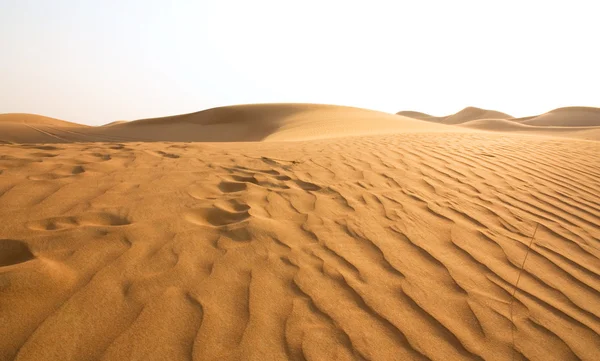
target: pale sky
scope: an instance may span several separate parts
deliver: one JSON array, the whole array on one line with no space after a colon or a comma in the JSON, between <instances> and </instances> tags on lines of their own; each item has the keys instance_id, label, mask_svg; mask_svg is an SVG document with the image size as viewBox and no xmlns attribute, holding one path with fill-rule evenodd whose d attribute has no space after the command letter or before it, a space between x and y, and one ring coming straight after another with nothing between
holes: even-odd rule
<instances>
[{"instance_id":1,"label":"pale sky","mask_svg":"<svg viewBox=\"0 0 600 361\"><path fill-rule=\"evenodd\" d=\"M123 119L128 120L192 112L223 105L276 102L304 102L348 105L390 112L413 110L439 115L454 113L468 105L503 111L515 116L527 116L570 105L600 106L600 1L484 1L400 1L254 0L250 1L204 0L156 1L152 0L71 0L0 0L0 113L13 112L36 113L71 121L95 125Z\"/></svg>"}]
</instances>

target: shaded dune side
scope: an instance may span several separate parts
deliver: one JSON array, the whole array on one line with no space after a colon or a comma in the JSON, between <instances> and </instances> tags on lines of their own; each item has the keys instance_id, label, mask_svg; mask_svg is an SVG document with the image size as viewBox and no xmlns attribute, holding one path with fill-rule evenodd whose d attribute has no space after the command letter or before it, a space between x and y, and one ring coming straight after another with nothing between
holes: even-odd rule
<instances>
[{"instance_id":1,"label":"shaded dune side","mask_svg":"<svg viewBox=\"0 0 600 361\"><path fill-rule=\"evenodd\" d=\"M20 263L25 262L34 258L33 254L31 252L26 243L20 241L8 239L0 239L0 267L12 265Z\"/></svg>"},{"instance_id":2,"label":"shaded dune side","mask_svg":"<svg viewBox=\"0 0 600 361\"><path fill-rule=\"evenodd\" d=\"M575 140L482 133L404 134L286 143L172 144L69 144L53 149L49 146L2 145L0 163L0 220L0 242L6 241L12 255L0 271L0 302L0 336L0 360L108 360L131 359L160 360L429 360L598 360L600 345L600 168L596 143ZM513 300L512 295L524 258L528 257ZM537 224L538 231L529 251L528 246Z\"/></svg>"}]
</instances>

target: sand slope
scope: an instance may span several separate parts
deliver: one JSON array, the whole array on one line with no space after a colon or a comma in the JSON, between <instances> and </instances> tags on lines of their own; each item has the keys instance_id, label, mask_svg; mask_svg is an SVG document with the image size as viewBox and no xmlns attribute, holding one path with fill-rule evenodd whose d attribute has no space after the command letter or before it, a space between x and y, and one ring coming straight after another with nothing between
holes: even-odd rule
<instances>
[{"instance_id":1,"label":"sand slope","mask_svg":"<svg viewBox=\"0 0 600 361\"><path fill-rule=\"evenodd\" d=\"M600 164L597 142L491 133L436 133L380 135L292 142L186 144L182 143L93 143L42 145L0 145L0 360L530 360L599 360L600 352Z\"/></svg>"}]
</instances>

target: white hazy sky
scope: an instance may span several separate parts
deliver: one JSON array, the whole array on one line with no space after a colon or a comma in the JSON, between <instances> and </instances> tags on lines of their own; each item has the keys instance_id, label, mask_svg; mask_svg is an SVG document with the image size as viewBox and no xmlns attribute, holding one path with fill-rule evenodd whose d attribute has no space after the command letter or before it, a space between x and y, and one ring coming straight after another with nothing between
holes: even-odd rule
<instances>
[{"instance_id":1,"label":"white hazy sky","mask_svg":"<svg viewBox=\"0 0 600 361\"><path fill-rule=\"evenodd\" d=\"M80 0L0 0L0 112L30 112L88 124L101 124L120 119L135 119L191 112L222 105L271 102L306 102L348 105L386 111L415 110L437 115L453 113L469 105L498 110L517 116L531 115L570 105L600 106L600 1L507 0L499 1L376 1L194 0L167 1L141 0L96 1Z\"/></svg>"}]
</instances>

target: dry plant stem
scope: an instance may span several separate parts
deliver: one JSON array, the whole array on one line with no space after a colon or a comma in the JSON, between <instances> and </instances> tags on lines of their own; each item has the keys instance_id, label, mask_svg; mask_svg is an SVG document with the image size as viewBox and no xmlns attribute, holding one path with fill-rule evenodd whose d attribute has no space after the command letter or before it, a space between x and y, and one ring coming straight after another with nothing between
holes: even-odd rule
<instances>
[{"instance_id":1,"label":"dry plant stem","mask_svg":"<svg viewBox=\"0 0 600 361\"><path fill-rule=\"evenodd\" d=\"M515 287L511 296L510 305L510 317L512 325L511 327L512 347L512 355L511 359L514 360L515 348L515 339L514 334L515 324L513 318L513 305L516 293L518 289L518 284L526 261L529 253L539 225L537 222L532 236L529 243L528 248L522 263L515 285Z\"/></svg>"}]
</instances>

